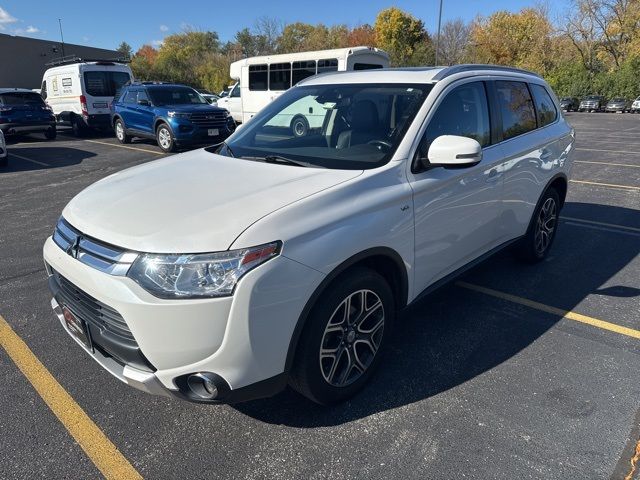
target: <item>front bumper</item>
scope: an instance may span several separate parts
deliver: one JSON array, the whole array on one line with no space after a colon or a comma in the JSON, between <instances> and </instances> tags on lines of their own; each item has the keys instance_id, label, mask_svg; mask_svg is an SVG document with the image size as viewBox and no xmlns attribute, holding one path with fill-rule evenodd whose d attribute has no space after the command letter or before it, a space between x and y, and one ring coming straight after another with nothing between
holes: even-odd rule
<instances>
[{"instance_id":1,"label":"front bumper","mask_svg":"<svg viewBox=\"0 0 640 480\"><path fill-rule=\"evenodd\" d=\"M323 274L282 256L276 257L245 275L238 284L232 297L205 299L164 300L152 296L131 279L102 273L65 254L49 237L44 245L44 258L50 272L54 270L92 297L120 313L153 371L145 371L109 357L97 349L91 356L110 373L125 383L150 393L174 395L193 400L182 381L188 375L199 372L211 372L224 381L223 395L214 401L231 402L275 394L286 385L285 364L295 326L307 300L323 279Z\"/></svg>"},{"instance_id":2,"label":"front bumper","mask_svg":"<svg viewBox=\"0 0 640 480\"><path fill-rule=\"evenodd\" d=\"M626 106L616 105L614 106L608 106L605 108L606 112L623 112L627 110Z\"/></svg>"}]
</instances>

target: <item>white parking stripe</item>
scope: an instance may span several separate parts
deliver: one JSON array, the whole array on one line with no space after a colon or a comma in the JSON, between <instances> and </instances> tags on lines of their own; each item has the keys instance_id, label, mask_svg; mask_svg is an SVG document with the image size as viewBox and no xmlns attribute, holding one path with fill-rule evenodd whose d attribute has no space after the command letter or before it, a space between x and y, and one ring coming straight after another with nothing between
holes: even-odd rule
<instances>
[{"instance_id":1,"label":"white parking stripe","mask_svg":"<svg viewBox=\"0 0 640 480\"><path fill-rule=\"evenodd\" d=\"M587 161L579 160L575 160L575 163L595 164L604 165L619 166L623 167L640 168L640 165L625 164L619 163L603 162Z\"/></svg>"},{"instance_id":2,"label":"white parking stripe","mask_svg":"<svg viewBox=\"0 0 640 480\"><path fill-rule=\"evenodd\" d=\"M116 144L105 142L93 140L85 140L83 141L93 143L100 144L115 147L123 148L133 150L139 151L156 154L157 155L164 155L164 153L162 152L155 151L136 147L124 145Z\"/></svg>"},{"instance_id":3,"label":"white parking stripe","mask_svg":"<svg viewBox=\"0 0 640 480\"><path fill-rule=\"evenodd\" d=\"M574 150L579 151L586 151L597 152L618 153L623 154L640 155L640 151L626 151L614 150L602 149L582 148L577 148Z\"/></svg>"},{"instance_id":4,"label":"white parking stripe","mask_svg":"<svg viewBox=\"0 0 640 480\"><path fill-rule=\"evenodd\" d=\"M17 158L26 161L31 162L38 165L46 167L51 167L51 164L48 164L35 160L19 155L16 154L12 152L9 152L9 156Z\"/></svg>"}]
</instances>

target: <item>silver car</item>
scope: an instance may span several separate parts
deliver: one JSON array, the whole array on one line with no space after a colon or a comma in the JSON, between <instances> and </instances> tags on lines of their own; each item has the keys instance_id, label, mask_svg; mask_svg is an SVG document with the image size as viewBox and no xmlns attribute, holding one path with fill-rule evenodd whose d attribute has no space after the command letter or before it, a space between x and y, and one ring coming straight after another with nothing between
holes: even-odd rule
<instances>
[{"instance_id":1,"label":"silver car","mask_svg":"<svg viewBox=\"0 0 640 480\"><path fill-rule=\"evenodd\" d=\"M614 98L608 102L605 108L605 112L609 112L624 113L631 110L631 102L624 98L618 97Z\"/></svg>"},{"instance_id":2,"label":"silver car","mask_svg":"<svg viewBox=\"0 0 640 480\"><path fill-rule=\"evenodd\" d=\"M580 103L578 110L580 112L598 112L603 110L606 104L604 97L597 95L591 95L584 98Z\"/></svg>"}]
</instances>

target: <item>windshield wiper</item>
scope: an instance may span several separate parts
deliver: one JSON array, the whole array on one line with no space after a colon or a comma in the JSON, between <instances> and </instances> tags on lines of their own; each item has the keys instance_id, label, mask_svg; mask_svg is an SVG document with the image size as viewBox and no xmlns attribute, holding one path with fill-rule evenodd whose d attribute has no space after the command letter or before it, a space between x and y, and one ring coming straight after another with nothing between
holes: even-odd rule
<instances>
[{"instance_id":1,"label":"windshield wiper","mask_svg":"<svg viewBox=\"0 0 640 480\"><path fill-rule=\"evenodd\" d=\"M308 165L304 163L296 161L286 157L278 155L267 155L263 157L261 156L242 156L238 158L241 158L251 160L262 161L266 163L289 165L303 167L307 167Z\"/></svg>"}]
</instances>

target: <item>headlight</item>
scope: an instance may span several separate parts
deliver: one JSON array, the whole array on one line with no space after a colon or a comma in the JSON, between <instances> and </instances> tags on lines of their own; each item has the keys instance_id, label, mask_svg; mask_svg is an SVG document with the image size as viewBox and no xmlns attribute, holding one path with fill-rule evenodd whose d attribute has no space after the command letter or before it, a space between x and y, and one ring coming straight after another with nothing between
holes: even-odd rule
<instances>
[{"instance_id":1,"label":"headlight","mask_svg":"<svg viewBox=\"0 0 640 480\"><path fill-rule=\"evenodd\" d=\"M173 111L169 111L168 114L169 117L174 118L178 118L189 119L191 115L190 113L182 113Z\"/></svg>"},{"instance_id":2,"label":"headlight","mask_svg":"<svg viewBox=\"0 0 640 480\"><path fill-rule=\"evenodd\" d=\"M150 293L158 297L170 299L179 298L196 298L219 297L231 295L238 281L249 271L279 254L281 247L280 241L250 248L223 252L204 254L171 255L145 254L139 256L132 266L127 275L134 280Z\"/></svg>"}]
</instances>

